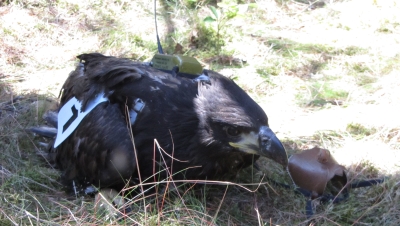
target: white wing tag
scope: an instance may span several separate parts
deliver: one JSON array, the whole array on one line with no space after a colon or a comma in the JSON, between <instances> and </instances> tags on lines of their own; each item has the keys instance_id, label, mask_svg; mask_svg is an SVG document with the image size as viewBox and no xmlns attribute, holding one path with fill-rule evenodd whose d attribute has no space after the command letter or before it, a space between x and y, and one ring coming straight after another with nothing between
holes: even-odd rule
<instances>
[{"instance_id":1,"label":"white wing tag","mask_svg":"<svg viewBox=\"0 0 400 226\"><path fill-rule=\"evenodd\" d=\"M58 129L56 139L54 145L54 149L65 140L78 126L84 117L90 112L99 104L103 102L108 101L108 98L104 97L104 93L100 93L102 94L97 95L93 100L89 102L84 112L81 111L82 103L74 97L69 100L60 110L58 114Z\"/></svg>"}]
</instances>

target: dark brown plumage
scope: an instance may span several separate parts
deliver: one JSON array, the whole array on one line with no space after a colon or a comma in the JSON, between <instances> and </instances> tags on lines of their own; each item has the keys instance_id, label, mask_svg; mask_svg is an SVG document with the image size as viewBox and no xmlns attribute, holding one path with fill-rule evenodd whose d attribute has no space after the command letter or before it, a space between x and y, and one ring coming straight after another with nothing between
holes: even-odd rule
<instances>
[{"instance_id":1,"label":"dark brown plumage","mask_svg":"<svg viewBox=\"0 0 400 226\"><path fill-rule=\"evenodd\" d=\"M209 81L196 80L160 71L140 62L134 62L130 60L104 56L100 54L84 54L77 57L82 61L65 82L60 103L61 107L74 96L81 101L83 111L95 96L103 93L109 100L100 104L85 117L75 131L62 143L52 151L56 163L63 172L62 177L63 183L70 189L73 185L82 190L91 185L98 187L113 187L119 189L127 183L138 183L138 166L142 179L153 178L153 174L159 172L155 178L165 178L167 170L173 173L175 179L228 179L240 169L248 166L261 155L268 157L283 165L287 165L287 157L283 146L268 126L268 118L262 109L238 86L232 80L212 71L206 71ZM135 110L135 104L138 100L142 102L144 107L139 111ZM161 154L155 147L156 140L167 154ZM130 136L130 129L132 132L134 144ZM136 118L131 116L138 114ZM137 156L139 167L136 162Z\"/></svg>"}]
</instances>

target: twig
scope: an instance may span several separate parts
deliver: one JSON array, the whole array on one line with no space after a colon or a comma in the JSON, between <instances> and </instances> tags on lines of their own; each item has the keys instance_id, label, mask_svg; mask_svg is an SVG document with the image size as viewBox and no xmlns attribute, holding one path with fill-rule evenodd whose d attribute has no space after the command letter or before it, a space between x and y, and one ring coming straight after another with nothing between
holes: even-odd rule
<instances>
[{"instance_id":1,"label":"twig","mask_svg":"<svg viewBox=\"0 0 400 226\"><path fill-rule=\"evenodd\" d=\"M0 211L3 213L3 217L4 216L11 222L16 226L20 225L14 221L13 222L13 218L12 220L0 207Z\"/></svg>"},{"instance_id":2,"label":"twig","mask_svg":"<svg viewBox=\"0 0 400 226\"><path fill-rule=\"evenodd\" d=\"M223 202L227 193L229 186L230 185L227 185L225 191L221 200L215 214L214 215L213 220L212 222L216 222L216 219L219 212L221 208ZM211 224L211 222L209 223Z\"/></svg>"}]
</instances>

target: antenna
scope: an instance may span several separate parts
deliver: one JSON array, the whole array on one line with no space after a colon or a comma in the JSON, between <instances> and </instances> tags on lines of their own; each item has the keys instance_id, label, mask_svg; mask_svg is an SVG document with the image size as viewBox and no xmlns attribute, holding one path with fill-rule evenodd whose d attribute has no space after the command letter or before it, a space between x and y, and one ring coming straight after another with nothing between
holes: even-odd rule
<instances>
[{"instance_id":1,"label":"antenna","mask_svg":"<svg viewBox=\"0 0 400 226\"><path fill-rule=\"evenodd\" d=\"M158 33L157 21L156 12L156 0L154 0L154 17L155 21L156 35L157 40L158 52L160 54L164 54L160 41Z\"/></svg>"},{"instance_id":2,"label":"antenna","mask_svg":"<svg viewBox=\"0 0 400 226\"><path fill-rule=\"evenodd\" d=\"M209 83L208 77L204 75L202 66L195 58L187 56L179 55L172 55L164 54L159 37L158 32L157 22L156 7L156 0L154 0L154 17L155 23L158 53L154 55L150 63L150 66L159 70L165 71L165 72L180 76L191 78L197 81L204 81Z\"/></svg>"}]
</instances>

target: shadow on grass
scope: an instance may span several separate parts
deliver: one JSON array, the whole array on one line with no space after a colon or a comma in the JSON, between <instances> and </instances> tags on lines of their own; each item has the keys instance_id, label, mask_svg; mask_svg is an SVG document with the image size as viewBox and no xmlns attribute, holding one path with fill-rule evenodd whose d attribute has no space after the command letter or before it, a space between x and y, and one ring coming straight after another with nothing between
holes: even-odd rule
<instances>
[{"instance_id":1,"label":"shadow on grass","mask_svg":"<svg viewBox=\"0 0 400 226\"><path fill-rule=\"evenodd\" d=\"M55 101L45 96L32 93L22 95L18 94L13 91L13 84L4 81L6 77L2 77L0 84L0 148L1 152L0 159L0 204L1 208L0 219L0 225L24 224L29 223L28 219L21 220L30 212L34 213L37 206L41 203L49 203L50 199L59 193L58 188L59 184L57 180L59 173L50 167L38 153L38 148L34 138L24 130L31 126L37 125L41 123L41 117L45 110L54 105ZM42 206L41 213L47 214L50 208L49 206Z\"/></svg>"}]
</instances>

